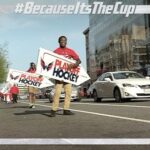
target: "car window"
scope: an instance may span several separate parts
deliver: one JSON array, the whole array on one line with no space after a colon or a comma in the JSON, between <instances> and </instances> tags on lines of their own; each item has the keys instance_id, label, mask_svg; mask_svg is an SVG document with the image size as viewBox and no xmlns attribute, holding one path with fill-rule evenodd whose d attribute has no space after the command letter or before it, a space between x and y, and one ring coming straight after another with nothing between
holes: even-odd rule
<instances>
[{"instance_id":1,"label":"car window","mask_svg":"<svg viewBox=\"0 0 150 150\"><path fill-rule=\"evenodd\" d=\"M111 74L106 74L105 78L109 78L112 82L113 79Z\"/></svg>"},{"instance_id":2,"label":"car window","mask_svg":"<svg viewBox=\"0 0 150 150\"><path fill-rule=\"evenodd\" d=\"M98 79L98 81L104 81L105 77L105 74L102 74Z\"/></svg>"},{"instance_id":3,"label":"car window","mask_svg":"<svg viewBox=\"0 0 150 150\"><path fill-rule=\"evenodd\" d=\"M135 72L122 72L120 73L113 73L114 78L117 79L123 79L136 78L145 78L143 76Z\"/></svg>"}]
</instances>

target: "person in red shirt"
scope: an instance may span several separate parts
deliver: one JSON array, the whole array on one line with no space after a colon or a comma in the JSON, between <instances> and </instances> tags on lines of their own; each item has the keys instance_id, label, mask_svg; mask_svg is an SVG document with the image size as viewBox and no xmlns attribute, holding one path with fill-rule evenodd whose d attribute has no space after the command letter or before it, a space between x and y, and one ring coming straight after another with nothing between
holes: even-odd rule
<instances>
[{"instance_id":1,"label":"person in red shirt","mask_svg":"<svg viewBox=\"0 0 150 150\"><path fill-rule=\"evenodd\" d=\"M10 89L10 92L12 96L13 101L12 99L13 103L17 103L19 91L18 87L17 87L15 83Z\"/></svg>"},{"instance_id":2,"label":"person in red shirt","mask_svg":"<svg viewBox=\"0 0 150 150\"><path fill-rule=\"evenodd\" d=\"M38 90L34 87L29 86L28 88L29 98L29 108L35 108L35 102L36 96L35 96L37 91ZM30 68L26 71L30 73L35 73L36 71L36 67L35 63L31 62L30 64Z\"/></svg>"},{"instance_id":3,"label":"person in red shirt","mask_svg":"<svg viewBox=\"0 0 150 150\"><path fill-rule=\"evenodd\" d=\"M64 88L65 96L64 105L63 114L66 115L73 115L74 113L69 110L71 98L71 94L72 90L71 85L72 84L64 82L56 80L55 83L55 91L53 99L52 109L51 112L50 117L54 117L56 116L56 112L58 108L59 104L59 99L61 92L63 86ZM60 36L58 40L59 44L59 49L58 47L55 51L54 49L54 53L56 53L70 59L72 59L76 61L76 63L68 65L68 69L70 69L78 67L81 62L79 57L75 51L67 47L66 48L67 42L67 38L64 36Z\"/></svg>"},{"instance_id":4,"label":"person in red shirt","mask_svg":"<svg viewBox=\"0 0 150 150\"><path fill-rule=\"evenodd\" d=\"M27 71L27 72L34 73L36 72L36 67L35 63L31 62L30 65L30 67Z\"/></svg>"}]
</instances>

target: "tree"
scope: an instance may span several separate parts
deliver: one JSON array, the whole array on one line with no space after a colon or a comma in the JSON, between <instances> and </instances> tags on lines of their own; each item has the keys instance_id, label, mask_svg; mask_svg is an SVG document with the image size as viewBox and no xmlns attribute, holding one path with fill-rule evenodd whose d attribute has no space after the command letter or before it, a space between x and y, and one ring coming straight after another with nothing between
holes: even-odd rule
<instances>
[{"instance_id":1,"label":"tree","mask_svg":"<svg viewBox=\"0 0 150 150\"><path fill-rule=\"evenodd\" d=\"M6 79L6 77L8 69L7 54L7 43L6 43L2 45L0 45L0 83L4 82Z\"/></svg>"}]
</instances>

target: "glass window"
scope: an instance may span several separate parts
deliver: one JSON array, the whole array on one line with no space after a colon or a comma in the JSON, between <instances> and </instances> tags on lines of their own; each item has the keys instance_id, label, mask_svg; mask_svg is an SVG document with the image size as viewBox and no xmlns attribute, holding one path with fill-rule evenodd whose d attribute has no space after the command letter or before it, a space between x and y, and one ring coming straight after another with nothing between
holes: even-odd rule
<instances>
[{"instance_id":1,"label":"glass window","mask_svg":"<svg viewBox=\"0 0 150 150\"><path fill-rule=\"evenodd\" d=\"M122 72L120 73L113 73L114 78L118 80L119 79L123 79L136 78L143 78L143 76L137 73L133 72Z\"/></svg>"},{"instance_id":2,"label":"glass window","mask_svg":"<svg viewBox=\"0 0 150 150\"><path fill-rule=\"evenodd\" d=\"M105 74L102 74L98 79L98 81L104 81L105 77Z\"/></svg>"},{"instance_id":3,"label":"glass window","mask_svg":"<svg viewBox=\"0 0 150 150\"><path fill-rule=\"evenodd\" d=\"M108 72L105 76L105 78L109 78L112 82L113 80L112 75L109 73Z\"/></svg>"}]
</instances>

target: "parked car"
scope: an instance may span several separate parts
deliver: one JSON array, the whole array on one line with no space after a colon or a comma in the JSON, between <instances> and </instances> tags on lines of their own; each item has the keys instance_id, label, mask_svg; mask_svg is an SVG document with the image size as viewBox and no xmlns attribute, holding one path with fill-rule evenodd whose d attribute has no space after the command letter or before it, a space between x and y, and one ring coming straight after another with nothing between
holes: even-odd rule
<instances>
[{"instance_id":1,"label":"parked car","mask_svg":"<svg viewBox=\"0 0 150 150\"><path fill-rule=\"evenodd\" d=\"M20 95L19 93L19 99L22 100L27 100L29 98L28 94L22 94Z\"/></svg>"},{"instance_id":2,"label":"parked car","mask_svg":"<svg viewBox=\"0 0 150 150\"><path fill-rule=\"evenodd\" d=\"M81 99L81 97L79 95L79 91L78 87L74 86L72 86L71 100L76 101L80 101ZM49 101L52 102L53 101L54 91L55 93L54 87L50 92L50 94ZM64 89L62 89L60 97L60 100L64 100L65 96L65 94Z\"/></svg>"},{"instance_id":3,"label":"parked car","mask_svg":"<svg viewBox=\"0 0 150 150\"><path fill-rule=\"evenodd\" d=\"M87 91L87 97L89 98L93 98L93 94L94 84L91 84Z\"/></svg>"},{"instance_id":4,"label":"parked car","mask_svg":"<svg viewBox=\"0 0 150 150\"><path fill-rule=\"evenodd\" d=\"M36 98L39 99L44 99L45 97L44 91L43 93L41 90L37 90L39 91L36 93Z\"/></svg>"},{"instance_id":5,"label":"parked car","mask_svg":"<svg viewBox=\"0 0 150 150\"><path fill-rule=\"evenodd\" d=\"M141 75L135 72L131 71L119 71L117 72L108 72L101 75L93 84L94 88L93 89L93 93L94 101L101 101L103 97L104 98L112 98L114 97L117 102L121 102L126 99L131 100L129 99L136 98L146 98L150 97L150 80L149 80L145 78Z\"/></svg>"},{"instance_id":6,"label":"parked car","mask_svg":"<svg viewBox=\"0 0 150 150\"><path fill-rule=\"evenodd\" d=\"M45 93L45 98L50 98L50 95L52 94L50 94L53 88L46 90Z\"/></svg>"}]
</instances>

